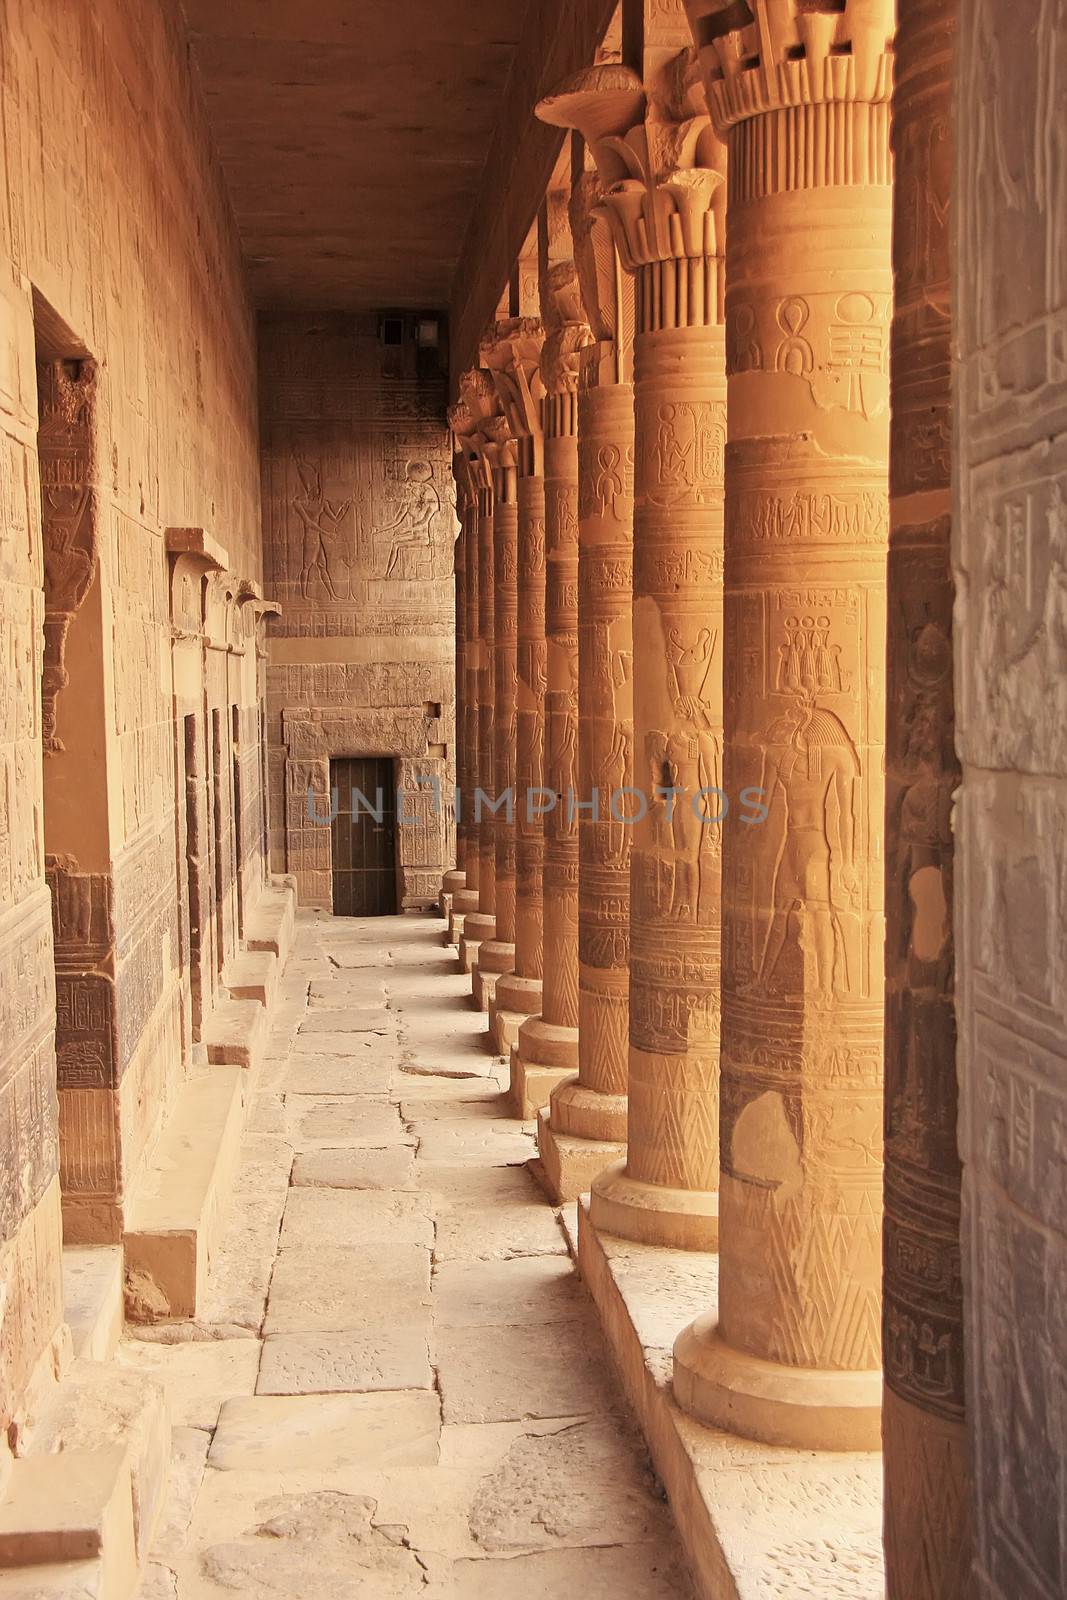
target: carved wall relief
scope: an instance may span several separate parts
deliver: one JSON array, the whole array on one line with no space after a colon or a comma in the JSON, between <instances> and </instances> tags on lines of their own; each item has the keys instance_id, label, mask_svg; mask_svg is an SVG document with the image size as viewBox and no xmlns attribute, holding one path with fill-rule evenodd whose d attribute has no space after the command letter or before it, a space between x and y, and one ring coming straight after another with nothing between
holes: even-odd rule
<instances>
[{"instance_id":1,"label":"carved wall relief","mask_svg":"<svg viewBox=\"0 0 1067 1600\"><path fill-rule=\"evenodd\" d=\"M440 378L418 382L403 376L380 341L376 317L325 319L320 325L287 318L266 318L261 327L261 413L263 421L264 536L269 591L282 605L282 615L270 624L270 722L279 794L288 794L274 867L296 875L301 901L327 907L331 904L329 828L312 822L296 791L304 762L337 756L429 754L430 744L445 743L447 800L455 783L456 753L452 723L455 705L453 589L457 495ZM418 865L419 873L443 873L449 862L447 807L443 802L438 858ZM344 680L345 714L336 715L338 685ZM423 896L407 884L401 895L421 904Z\"/></svg>"},{"instance_id":2,"label":"carved wall relief","mask_svg":"<svg viewBox=\"0 0 1067 1600\"><path fill-rule=\"evenodd\" d=\"M1067 869L1064 826L1067 545L1067 328L1063 242L1067 204L1067 146L1060 109L1067 73L1067 19L1062 6L1030 6L1020 12L980 0L960 8L954 71L956 105L952 232L956 252L950 298L954 314L953 571L956 587L956 745L963 771L953 819L955 862L952 917L956 954L966 1395L974 1479L974 1569L969 1592L982 1600L1009 1593L1030 1600L1056 1595L1067 1586L1067 1373L1062 1334L1067 1257L1064 1227L1067 1054ZM917 1338L906 1328L900 1350L916 1349L917 1381L929 1384L930 1406L958 1417L959 1360L955 1324L923 1313ZM919 1155L940 1161L951 1154L948 1142L933 1144L933 1127L951 1128L951 1086L925 1062L915 1084L930 1118L929 1141ZM943 771L937 722L915 729L916 764L928 783ZM944 642L930 652L914 647L909 663L921 686L936 677ZM931 1265L944 1276L947 1304L954 1304L948 1240ZM913 838L935 867L945 859L922 840L917 802L909 815ZM936 207L923 224L934 246L943 225ZM932 985L942 980L936 958L924 971ZM933 137L937 120L928 116L918 137ZM920 1340L936 1352L924 1366Z\"/></svg>"},{"instance_id":3,"label":"carved wall relief","mask_svg":"<svg viewBox=\"0 0 1067 1600\"><path fill-rule=\"evenodd\" d=\"M951 76L956 14L954 0L925 0L910 8L897 36L893 136L895 155L894 260L896 295L893 334L890 482L894 508L888 567L889 648L887 673L885 1191L883 1355L887 1594L894 1600L961 1600L971 1592L968 1451L964 1414L963 1297L960 1257L960 1188L954 992L952 793L960 778L953 743L951 520L951 347L948 215L952 136Z\"/></svg>"},{"instance_id":4,"label":"carved wall relief","mask_svg":"<svg viewBox=\"0 0 1067 1600\"><path fill-rule=\"evenodd\" d=\"M42 691L43 746L47 755L64 749L56 733L56 698L68 680L65 662L67 632L96 575L99 553L99 529L93 482L94 460L93 410L96 390L96 367L91 361L71 362L55 360L38 363L39 408L38 457L41 482L45 583L45 652Z\"/></svg>"}]
</instances>

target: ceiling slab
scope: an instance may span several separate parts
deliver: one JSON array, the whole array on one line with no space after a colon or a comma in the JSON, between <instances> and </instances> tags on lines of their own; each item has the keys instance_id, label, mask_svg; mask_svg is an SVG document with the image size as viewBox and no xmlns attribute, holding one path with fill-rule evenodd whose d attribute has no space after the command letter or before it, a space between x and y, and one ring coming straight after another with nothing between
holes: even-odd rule
<instances>
[{"instance_id":1,"label":"ceiling slab","mask_svg":"<svg viewBox=\"0 0 1067 1600\"><path fill-rule=\"evenodd\" d=\"M191 41L205 91L211 126L245 248L255 300L262 308L316 310L443 306L447 303L527 8L527 0L497 0L481 5L459 0L184 0Z\"/></svg>"}]
</instances>

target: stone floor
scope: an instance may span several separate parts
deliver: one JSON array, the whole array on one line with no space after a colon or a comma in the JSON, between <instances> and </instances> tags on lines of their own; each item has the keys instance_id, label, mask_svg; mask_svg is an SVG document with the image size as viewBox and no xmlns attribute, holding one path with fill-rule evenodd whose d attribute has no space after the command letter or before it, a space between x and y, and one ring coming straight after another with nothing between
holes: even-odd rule
<instances>
[{"instance_id":1,"label":"stone floor","mask_svg":"<svg viewBox=\"0 0 1067 1600\"><path fill-rule=\"evenodd\" d=\"M157 1375L167 1386L175 1429L169 1506L141 1600L314 1596L316 1600L524 1600L688 1600L691 1590L674 1529L638 1434L620 1402L596 1320L556 1219L524 1165L533 1152L532 1128L507 1119L501 1091L505 1072L482 1048L484 1023L434 917L345 920L305 915L286 974L279 1024L254 1097L233 1216L199 1322L129 1331L119 1359Z\"/></svg>"}]
</instances>

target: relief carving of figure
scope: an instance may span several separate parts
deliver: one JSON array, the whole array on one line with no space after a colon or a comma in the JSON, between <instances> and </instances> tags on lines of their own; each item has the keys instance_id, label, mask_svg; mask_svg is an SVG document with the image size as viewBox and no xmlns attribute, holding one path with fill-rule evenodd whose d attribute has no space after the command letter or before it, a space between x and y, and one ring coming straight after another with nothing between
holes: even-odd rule
<instances>
[{"instance_id":1,"label":"relief carving of figure","mask_svg":"<svg viewBox=\"0 0 1067 1600\"><path fill-rule=\"evenodd\" d=\"M441 499L433 480L432 466L428 461L415 460L407 462L405 482L401 487L398 511L392 522L382 529L383 536L392 534L392 547L385 575L409 578L426 575L425 570L420 571L423 557L429 558L432 553L432 530L434 521L441 509Z\"/></svg>"},{"instance_id":2,"label":"relief carving of figure","mask_svg":"<svg viewBox=\"0 0 1067 1600\"><path fill-rule=\"evenodd\" d=\"M336 503L324 498L321 470L311 462L298 458L296 464L302 492L291 502L303 528L301 573L301 589L304 597L309 598L312 579L317 574L330 599L338 599L330 567L331 550L342 522L351 508L351 499Z\"/></svg>"},{"instance_id":3,"label":"relief carving of figure","mask_svg":"<svg viewBox=\"0 0 1067 1600\"><path fill-rule=\"evenodd\" d=\"M791 931L803 958L810 958L811 971L798 977L827 1001L837 991L847 993L858 974L850 973L840 912L858 906L859 886L856 869L856 790L861 771L857 751L843 723L834 713L806 699L793 702L769 729L761 783L771 815L783 817L784 832L775 857L771 919L758 970L758 982L765 992L784 992L798 980L787 980L779 969Z\"/></svg>"}]
</instances>

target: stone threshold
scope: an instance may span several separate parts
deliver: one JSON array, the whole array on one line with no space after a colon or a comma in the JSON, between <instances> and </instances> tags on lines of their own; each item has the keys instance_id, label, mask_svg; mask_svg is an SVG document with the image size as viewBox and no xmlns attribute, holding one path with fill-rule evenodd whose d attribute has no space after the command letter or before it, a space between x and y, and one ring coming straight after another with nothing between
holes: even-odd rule
<instances>
[{"instance_id":1,"label":"stone threshold","mask_svg":"<svg viewBox=\"0 0 1067 1600\"><path fill-rule=\"evenodd\" d=\"M696 1316L715 1309L718 1259L714 1254L670 1250L624 1241L598 1232L589 1221L587 1196L561 1213L571 1252L594 1302L608 1346L670 1502L701 1600L769 1600L770 1596L819 1595L832 1600L885 1600L882 1542L882 1466L880 1453L825 1453L766 1446L703 1426L679 1410L672 1393L672 1350L674 1339Z\"/></svg>"}]
</instances>

